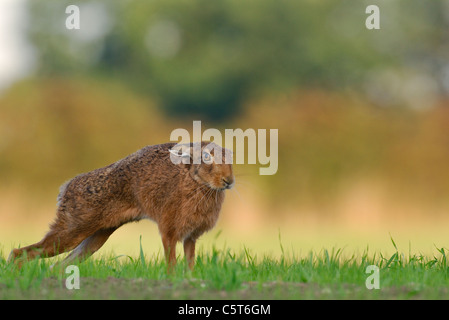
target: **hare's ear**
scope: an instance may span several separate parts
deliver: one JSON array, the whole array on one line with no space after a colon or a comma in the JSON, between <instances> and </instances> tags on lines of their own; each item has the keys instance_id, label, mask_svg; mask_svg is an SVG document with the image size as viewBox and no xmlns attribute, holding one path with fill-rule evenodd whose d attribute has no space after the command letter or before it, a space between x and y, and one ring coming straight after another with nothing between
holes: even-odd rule
<instances>
[{"instance_id":1,"label":"hare's ear","mask_svg":"<svg viewBox=\"0 0 449 320\"><path fill-rule=\"evenodd\" d=\"M182 150L178 150L170 149L169 152L173 155L179 157L190 157L190 154L186 152L182 152Z\"/></svg>"},{"instance_id":2,"label":"hare's ear","mask_svg":"<svg viewBox=\"0 0 449 320\"><path fill-rule=\"evenodd\" d=\"M175 164L180 164L181 162L184 164L190 164L191 162L191 157L190 148L185 149L179 148L171 148L173 149L169 149L170 155L170 160Z\"/></svg>"}]
</instances>

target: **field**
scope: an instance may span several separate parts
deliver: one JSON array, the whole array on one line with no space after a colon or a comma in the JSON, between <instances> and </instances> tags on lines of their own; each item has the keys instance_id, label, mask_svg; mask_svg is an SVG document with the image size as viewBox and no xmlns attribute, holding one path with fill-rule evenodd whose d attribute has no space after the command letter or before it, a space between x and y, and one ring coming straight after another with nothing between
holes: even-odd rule
<instances>
[{"instance_id":1,"label":"field","mask_svg":"<svg viewBox=\"0 0 449 320\"><path fill-rule=\"evenodd\" d=\"M104 254L88 259L78 265L80 274L79 289L67 289L66 282L73 285L73 273L58 267L50 268L56 258L35 260L25 264L20 270L5 261L5 252L0 253L0 299L215 299L447 299L449 292L449 281L447 259L447 250L443 248L435 248L436 255L430 257L409 253L405 254L398 251L393 239L392 246L396 249L392 256L384 256L380 253L370 253L368 247L363 253L356 255L341 249L322 250L318 252L310 252L304 256L299 256L292 252L285 251L280 241L282 255L278 258L253 254L247 247L237 253L227 247L219 248L214 247L209 251L200 249L196 259L196 265L194 271L189 271L182 256L178 256L178 265L172 274L167 274L164 257L160 253L147 257L140 246L140 254L135 257L124 255ZM376 265L379 269L379 289L367 289L366 282L371 283L373 272L366 272L369 265Z\"/></svg>"}]
</instances>

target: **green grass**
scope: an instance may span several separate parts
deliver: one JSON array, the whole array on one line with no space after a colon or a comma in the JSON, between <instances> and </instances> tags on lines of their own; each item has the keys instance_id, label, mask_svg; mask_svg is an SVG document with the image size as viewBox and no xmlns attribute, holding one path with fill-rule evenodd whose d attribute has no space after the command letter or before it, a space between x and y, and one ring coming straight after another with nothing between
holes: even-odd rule
<instances>
[{"instance_id":1,"label":"green grass","mask_svg":"<svg viewBox=\"0 0 449 320\"><path fill-rule=\"evenodd\" d=\"M38 259L25 264L20 270L5 261L4 254L0 252L0 299L162 299L335 299L449 299L449 269L447 263L447 249L436 247L435 256L430 257L410 253L404 254L397 251L391 256L384 256L380 253L369 254L368 249L359 254L346 252L341 249L323 250L300 256L293 252L285 252L281 245L282 255L278 258L255 255L246 247L237 252L227 248L213 248L209 251L200 250L197 255L195 268L192 272L188 270L182 257L178 256L178 263L173 273L169 275L162 255L158 254L148 257L142 248L138 257L107 255L93 257L78 265L81 278L79 290L68 290L65 286L65 279L69 276L60 268L50 268L55 259ZM368 265L379 266L380 290L368 290L365 285L365 280L369 275L365 271ZM397 247L392 239L393 247Z\"/></svg>"}]
</instances>

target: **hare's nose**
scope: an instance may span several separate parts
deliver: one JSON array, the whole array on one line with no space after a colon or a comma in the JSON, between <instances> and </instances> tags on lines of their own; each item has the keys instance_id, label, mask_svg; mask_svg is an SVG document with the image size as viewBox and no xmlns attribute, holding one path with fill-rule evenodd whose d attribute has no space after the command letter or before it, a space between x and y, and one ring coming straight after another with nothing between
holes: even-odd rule
<instances>
[{"instance_id":1,"label":"hare's nose","mask_svg":"<svg viewBox=\"0 0 449 320\"><path fill-rule=\"evenodd\" d=\"M222 178L222 180L224 184L226 189L229 189L233 187L234 183L234 178L232 177L228 177L226 178Z\"/></svg>"}]
</instances>

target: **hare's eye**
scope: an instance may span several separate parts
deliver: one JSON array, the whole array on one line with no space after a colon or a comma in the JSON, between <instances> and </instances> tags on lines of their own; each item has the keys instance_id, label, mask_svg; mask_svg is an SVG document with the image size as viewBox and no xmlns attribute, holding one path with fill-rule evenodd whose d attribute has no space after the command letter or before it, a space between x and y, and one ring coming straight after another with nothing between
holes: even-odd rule
<instances>
[{"instance_id":1,"label":"hare's eye","mask_svg":"<svg viewBox=\"0 0 449 320\"><path fill-rule=\"evenodd\" d=\"M210 163L212 162L212 158L210 154L206 152L204 152L203 155L203 161L206 163Z\"/></svg>"}]
</instances>

